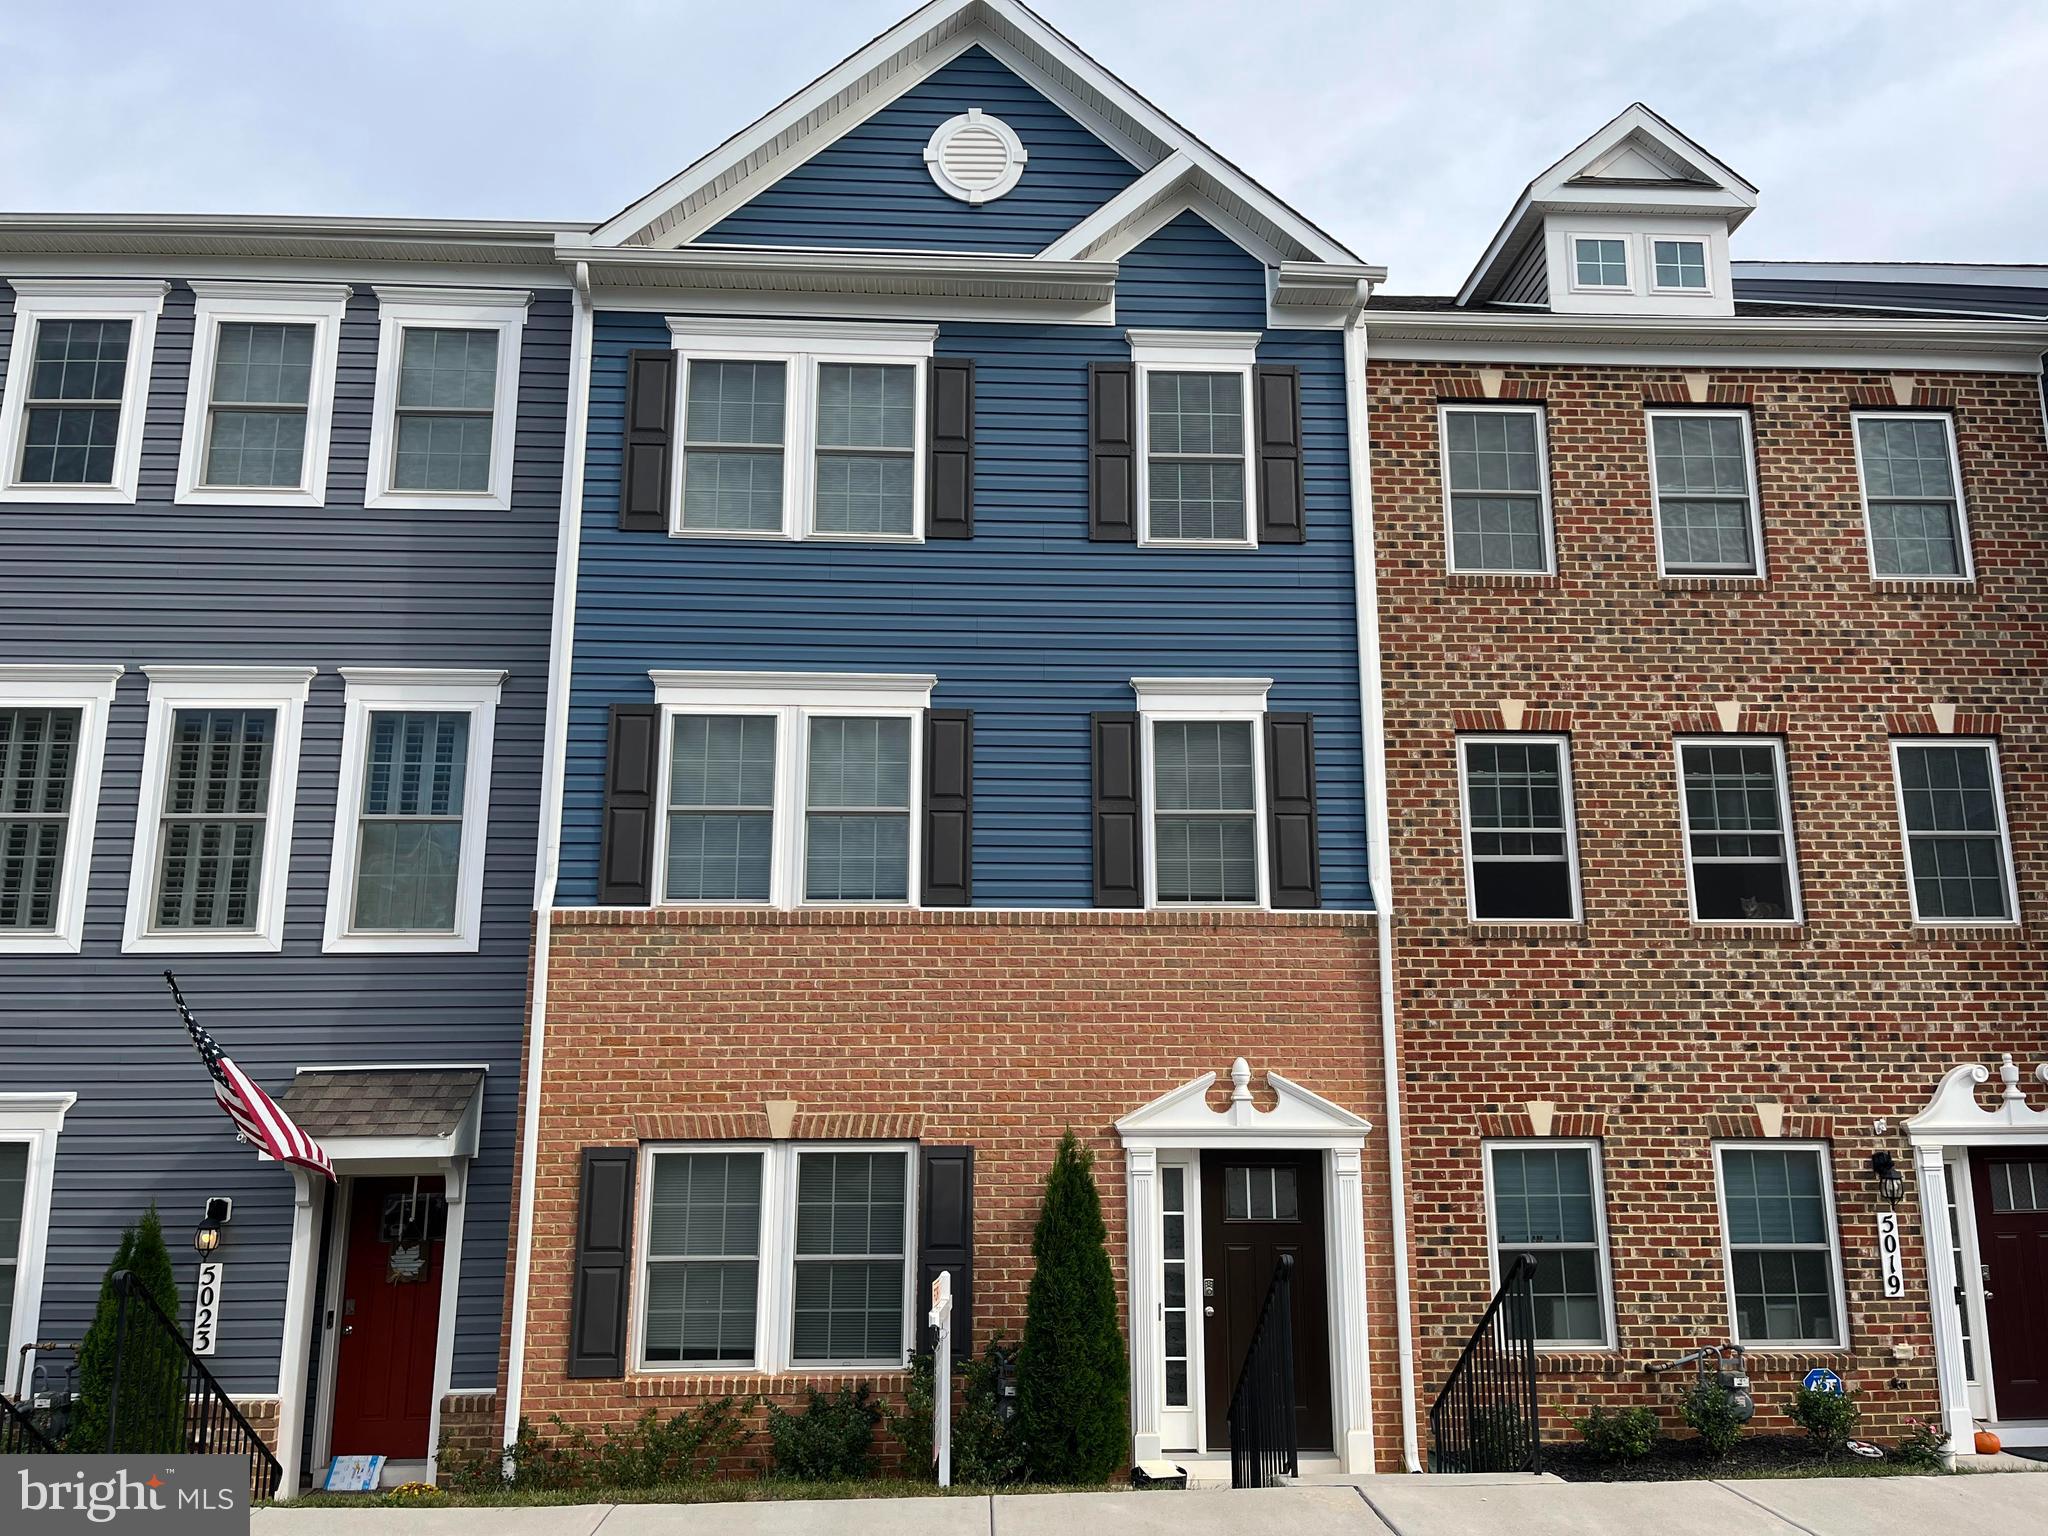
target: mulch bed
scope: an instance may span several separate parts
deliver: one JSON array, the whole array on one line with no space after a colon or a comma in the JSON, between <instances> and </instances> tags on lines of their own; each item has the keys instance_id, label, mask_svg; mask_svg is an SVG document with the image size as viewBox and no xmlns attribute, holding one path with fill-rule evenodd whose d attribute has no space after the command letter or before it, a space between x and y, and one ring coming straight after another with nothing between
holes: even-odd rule
<instances>
[{"instance_id":1,"label":"mulch bed","mask_svg":"<svg viewBox=\"0 0 2048 1536\"><path fill-rule=\"evenodd\" d=\"M1828 1476L1896 1475L1916 1470L1891 1460L1876 1461L1845 1454L1830 1461L1816 1455L1805 1436L1743 1435L1725 1455L1717 1459L1707 1455L1698 1439L1660 1439L1646 1456L1630 1462L1605 1462L1594 1458L1582 1444L1545 1445L1542 1458L1543 1470L1569 1482L1637 1482L1781 1475Z\"/></svg>"}]
</instances>

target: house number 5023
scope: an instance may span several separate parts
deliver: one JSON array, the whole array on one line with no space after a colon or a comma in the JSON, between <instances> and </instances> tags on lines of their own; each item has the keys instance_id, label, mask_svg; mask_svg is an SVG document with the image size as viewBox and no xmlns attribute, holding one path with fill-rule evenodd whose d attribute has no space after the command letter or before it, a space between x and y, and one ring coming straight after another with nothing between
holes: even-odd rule
<instances>
[{"instance_id":1,"label":"house number 5023","mask_svg":"<svg viewBox=\"0 0 2048 1536\"><path fill-rule=\"evenodd\" d=\"M1902 1298L1905 1293L1898 1220L1895 1210L1887 1210L1877 1215L1878 1245L1881 1263L1883 1294L1888 1299Z\"/></svg>"},{"instance_id":2,"label":"house number 5023","mask_svg":"<svg viewBox=\"0 0 2048 1536\"><path fill-rule=\"evenodd\" d=\"M214 1354L219 1320L219 1307L224 1266L223 1262L210 1260L199 1263L192 1326L192 1349L195 1355L204 1356Z\"/></svg>"}]
</instances>

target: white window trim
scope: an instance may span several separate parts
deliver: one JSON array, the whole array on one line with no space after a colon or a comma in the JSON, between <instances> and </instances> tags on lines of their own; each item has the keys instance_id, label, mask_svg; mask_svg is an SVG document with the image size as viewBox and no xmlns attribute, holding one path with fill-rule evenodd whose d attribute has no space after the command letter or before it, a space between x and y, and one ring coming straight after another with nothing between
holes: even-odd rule
<instances>
[{"instance_id":1,"label":"white window trim","mask_svg":"<svg viewBox=\"0 0 2048 1536\"><path fill-rule=\"evenodd\" d=\"M1495 1195L1494 1154L1499 1151L1537 1151L1582 1150L1587 1153L1591 1174L1591 1193L1596 1219L1597 1270L1603 1326L1603 1340L1536 1340L1540 1351L1580 1352L1617 1349L1616 1321L1609 1232L1604 1179L1602 1143L1596 1138L1549 1138L1491 1139L1482 1142L1483 1180L1490 1291L1497 1291L1503 1279L1499 1266L1499 1250L1503 1245L1498 1234ZM1544 1253L1564 1250L1577 1251L1584 1245L1559 1243L1523 1244L1523 1248L1541 1258Z\"/></svg>"},{"instance_id":2,"label":"white window trim","mask_svg":"<svg viewBox=\"0 0 2048 1536\"><path fill-rule=\"evenodd\" d=\"M479 944L485 858L489 824L490 782L496 713L504 670L427 670L344 668L345 711L323 944L324 952L395 953L475 953ZM470 724L460 838L455 928L448 932L354 930L353 921L359 860L361 796L372 713L467 713Z\"/></svg>"},{"instance_id":3,"label":"white window trim","mask_svg":"<svg viewBox=\"0 0 2048 1536\"><path fill-rule=\"evenodd\" d=\"M1948 411L1862 410L1851 412L1851 432L1863 511L1867 564L1872 580L1882 582L1975 581L1973 542L1960 462L1959 446L1953 417ZM1961 570L1952 575L1939 575L1881 572L1877 566L1872 503L1862 444L1861 424L1867 420L1901 420L1924 421L1932 418L1941 421L1946 439L1954 491L1956 531Z\"/></svg>"},{"instance_id":4,"label":"white window trim","mask_svg":"<svg viewBox=\"0 0 2048 1536\"><path fill-rule=\"evenodd\" d=\"M1714 291L1713 276L1714 270L1712 244L1703 237L1652 233L1643 235L1643 268L1652 294L1697 297L1713 296ZM1695 246L1700 249L1705 280L1702 286L1668 285L1659 282L1657 275L1656 245L1660 242Z\"/></svg>"},{"instance_id":5,"label":"white window trim","mask_svg":"<svg viewBox=\"0 0 2048 1536\"><path fill-rule=\"evenodd\" d=\"M1134 677L1131 681L1140 715L1140 779L1143 820L1144 908L1170 910L1270 910L1268 819L1264 726L1272 678L1172 677ZM1157 724L1181 722L1242 722L1250 724L1255 796L1253 809L1257 898L1248 902L1165 902L1157 895L1156 822L1159 810L1155 776L1154 734Z\"/></svg>"},{"instance_id":6,"label":"white window trim","mask_svg":"<svg viewBox=\"0 0 2048 1536\"><path fill-rule=\"evenodd\" d=\"M324 506L340 329L351 289L345 284L192 280L195 295L194 330L176 498L178 504L241 506ZM314 340L300 483L285 487L215 487L200 483L208 454L214 368L222 322L313 326Z\"/></svg>"},{"instance_id":7,"label":"white window trim","mask_svg":"<svg viewBox=\"0 0 2048 1536\"><path fill-rule=\"evenodd\" d=\"M1567 274L1570 291L1577 293L1607 294L1611 295L1638 292L1637 269L1641 258L1635 247L1635 241L1626 233L1572 232L1567 235ZM1583 240L1619 244L1623 252L1625 280L1622 284L1586 284L1579 279L1578 246Z\"/></svg>"},{"instance_id":8,"label":"white window trim","mask_svg":"<svg viewBox=\"0 0 2048 1536\"><path fill-rule=\"evenodd\" d=\"M1154 329L1127 329L1136 374L1134 399L1138 543L1141 547L1246 549L1257 547L1258 516L1255 369L1260 332ZM1149 475L1149 380L1153 372L1229 373L1238 376L1242 393L1244 438L1245 536L1239 540L1154 537L1150 529Z\"/></svg>"},{"instance_id":9,"label":"white window trim","mask_svg":"<svg viewBox=\"0 0 2048 1536\"><path fill-rule=\"evenodd\" d=\"M1571 744L1569 734L1534 732L1476 732L1459 734L1455 739L1459 793L1458 804L1468 921L1477 924L1501 924L1518 926L1571 925L1584 921ZM1554 744L1559 748L1567 864L1572 910L1568 917L1550 918L1508 917L1481 917L1476 911L1476 890L1466 746L1493 742L1540 743Z\"/></svg>"},{"instance_id":10,"label":"white window trim","mask_svg":"<svg viewBox=\"0 0 2048 1536\"><path fill-rule=\"evenodd\" d=\"M1921 926L1948 928L2017 928L2022 924L2009 820L2004 795L2001 755L1997 738L1984 737L1910 736L1890 739L1897 819L1907 891L1913 922ZM1912 868L1912 833L1908 830L1900 751L1916 747L1979 747L1988 751L2009 915L2000 919L1930 916L1921 914Z\"/></svg>"},{"instance_id":11,"label":"white window trim","mask_svg":"<svg viewBox=\"0 0 2048 1536\"><path fill-rule=\"evenodd\" d=\"M1438 451L1446 571L1461 575L1551 576L1557 573L1557 558L1547 441L1547 412L1541 404L1450 401L1438 403ZM1450 472L1447 423L1450 414L1487 413L1532 415L1536 423L1536 441L1539 471L1540 528L1545 560L1539 570L1482 566L1464 567L1457 564L1453 511L1453 495L1481 493L1453 491Z\"/></svg>"},{"instance_id":12,"label":"white window trim","mask_svg":"<svg viewBox=\"0 0 2048 1536\"><path fill-rule=\"evenodd\" d=\"M365 507L419 510L463 506L487 510L510 510L518 419L519 381L523 327L532 295L528 290L446 288L376 285L380 323L371 437L366 475ZM394 488L397 394L404 331L409 328L494 330L499 336L488 489L482 491L426 491Z\"/></svg>"},{"instance_id":13,"label":"white window trim","mask_svg":"<svg viewBox=\"0 0 2048 1536\"><path fill-rule=\"evenodd\" d=\"M722 1142L643 1142L639 1153L632 1306L629 1316L631 1370L638 1375L772 1375L790 1371L817 1374L901 1369L909 1363L919 1320L915 1315L919 1150L917 1142L755 1140ZM758 1242L755 1348L752 1361L649 1362L646 1357L646 1320L653 1162L661 1155L751 1153L762 1156L762 1205ZM872 1360L794 1361L793 1356L793 1311L798 1162L802 1154L899 1153L906 1161L905 1188L903 1331L899 1354Z\"/></svg>"},{"instance_id":14,"label":"white window trim","mask_svg":"<svg viewBox=\"0 0 2048 1536\"><path fill-rule=\"evenodd\" d=\"M1645 411L1645 430L1653 514L1653 533L1659 577L1681 578L1728 578L1764 581L1768 576L1752 421L1747 410L1704 407L1654 407ZM1662 518L1662 492L1658 481L1655 424L1661 418L1733 418L1739 423L1747 483L1747 510L1753 560L1749 569L1719 568L1672 570L1666 565ZM1700 499L1717 500L1725 497L1679 495L1676 500Z\"/></svg>"},{"instance_id":15,"label":"white window trim","mask_svg":"<svg viewBox=\"0 0 2048 1536\"><path fill-rule=\"evenodd\" d=\"M0 502L133 504L137 498L140 460L156 329L170 284L163 280L131 281L67 278L35 279L16 277L6 279L15 292L14 326L0 412ZM29 483L19 479L23 452L27 397L38 325L45 320L131 319L132 325L117 435L113 481L105 484L81 485Z\"/></svg>"},{"instance_id":16,"label":"white window trim","mask_svg":"<svg viewBox=\"0 0 2048 1536\"><path fill-rule=\"evenodd\" d=\"M670 317L672 345L677 354L670 495L670 537L725 540L817 540L848 543L917 544L925 540L929 364L938 334L937 326L811 320L782 321L752 317ZM692 360L776 362L784 366L783 514L780 529L732 530L685 527L688 372ZM914 370L915 417L912 453L913 516L909 535L825 532L816 527L817 386L820 368L826 364L911 366Z\"/></svg>"},{"instance_id":17,"label":"white window trim","mask_svg":"<svg viewBox=\"0 0 2048 1536\"><path fill-rule=\"evenodd\" d=\"M282 950L297 778L306 698L314 667L144 666L149 682L149 712L123 937L124 953L276 953ZM253 930L158 930L150 925L172 711L188 707L208 708L275 709L279 719L273 754L256 924Z\"/></svg>"},{"instance_id":18,"label":"white window trim","mask_svg":"<svg viewBox=\"0 0 2048 1536\"><path fill-rule=\"evenodd\" d=\"M1729 1335L1751 1354L1847 1349L1848 1343L1842 1248L1837 1217L1830 1145L1822 1141L1779 1139L1715 1141L1713 1157L1725 1296L1728 1311ZM1723 1153L1733 1150L1813 1153L1820 1165L1824 1214L1827 1226L1836 1335L1830 1339L1749 1341L1741 1337L1734 1282ZM1753 1246L1811 1249L1811 1244L1748 1245Z\"/></svg>"},{"instance_id":19,"label":"white window trim","mask_svg":"<svg viewBox=\"0 0 2048 1536\"><path fill-rule=\"evenodd\" d=\"M654 672L650 672L662 716L654 856L655 905L701 908L826 909L919 909L921 902L923 724L937 676L928 674ZM670 900L665 895L674 720L682 715L748 715L769 715L777 720L770 899L766 902ZM864 902L808 900L804 894L809 722L816 717L904 718L911 722L907 900Z\"/></svg>"},{"instance_id":20,"label":"white window trim","mask_svg":"<svg viewBox=\"0 0 2048 1536\"><path fill-rule=\"evenodd\" d=\"M0 1336L6 1365L0 1371L0 1391L12 1390L20 1367L22 1347L39 1339L41 1303L58 1142L67 1112L76 1104L78 1094L68 1091L47 1092L0 1092L0 1142L28 1144L22 1220L19 1233L9 1336Z\"/></svg>"},{"instance_id":21,"label":"white window trim","mask_svg":"<svg viewBox=\"0 0 2048 1536\"><path fill-rule=\"evenodd\" d=\"M0 666L0 708L77 708L82 712L75 773L71 791L55 927L49 932L0 931L0 953L79 953L81 946L110 710L123 665L8 664Z\"/></svg>"},{"instance_id":22,"label":"white window trim","mask_svg":"<svg viewBox=\"0 0 2048 1536\"><path fill-rule=\"evenodd\" d=\"M1762 736L1685 735L1674 738L1674 761L1679 799L1682 852L1690 920L1703 928L1726 927L1796 926L1804 922L1803 893L1799 870L1785 749L1781 738ZM1786 918L1703 919L1699 914L1694 879L1693 836L1685 778L1684 749L1694 746L1766 747L1771 751L1781 824L1791 912Z\"/></svg>"}]
</instances>

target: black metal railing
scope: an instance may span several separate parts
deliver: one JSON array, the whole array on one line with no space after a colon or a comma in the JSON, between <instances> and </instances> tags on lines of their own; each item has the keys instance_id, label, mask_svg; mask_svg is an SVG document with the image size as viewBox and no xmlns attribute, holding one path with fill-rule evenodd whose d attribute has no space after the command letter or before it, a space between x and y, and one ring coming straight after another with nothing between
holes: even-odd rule
<instances>
[{"instance_id":1,"label":"black metal railing","mask_svg":"<svg viewBox=\"0 0 2048 1536\"><path fill-rule=\"evenodd\" d=\"M1430 1409L1431 1471L1451 1473L1541 1471L1535 1338L1534 1283L1537 1260L1525 1253L1515 1260Z\"/></svg>"},{"instance_id":2,"label":"black metal railing","mask_svg":"<svg viewBox=\"0 0 2048 1536\"><path fill-rule=\"evenodd\" d=\"M0 1394L0 1455L54 1454L60 1448L49 1439L37 1425L27 1410Z\"/></svg>"},{"instance_id":3,"label":"black metal railing","mask_svg":"<svg viewBox=\"0 0 2048 1536\"><path fill-rule=\"evenodd\" d=\"M108 1428L104 1451L110 1453L247 1455L250 1460L252 1497L267 1498L276 1493L283 1472L276 1457L198 1356L193 1353L174 1320L126 1270L112 1281L119 1300L107 1410Z\"/></svg>"},{"instance_id":4,"label":"black metal railing","mask_svg":"<svg viewBox=\"0 0 2048 1536\"><path fill-rule=\"evenodd\" d=\"M1233 1488L1280 1487L1283 1478L1297 1476L1299 1468L1291 1294L1293 1257L1285 1254L1279 1260L1258 1318L1242 1369L1231 1398L1228 1413Z\"/></svg>"}]
</instances>

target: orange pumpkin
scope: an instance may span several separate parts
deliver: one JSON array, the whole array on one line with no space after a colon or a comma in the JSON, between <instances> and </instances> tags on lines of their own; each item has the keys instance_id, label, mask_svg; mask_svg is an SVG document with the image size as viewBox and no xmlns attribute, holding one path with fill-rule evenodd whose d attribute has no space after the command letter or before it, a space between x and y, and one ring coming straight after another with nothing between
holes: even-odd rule
<instances>
[{"instance_id":1,"label":"orange pumpkin","mask_svg":"<svg viewBox=\"0 0 2048 1536\"><path fill-rule=\"evenodd\" d=\"M1995 1455L2001 1451L2002 1443L1998 1435L1987 1429L1978 1429L1974 1435L1975 1452L1980 1455Z\"/></svg>"}]
</instances>

